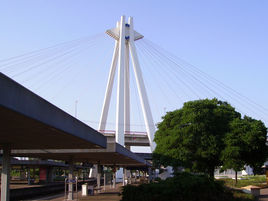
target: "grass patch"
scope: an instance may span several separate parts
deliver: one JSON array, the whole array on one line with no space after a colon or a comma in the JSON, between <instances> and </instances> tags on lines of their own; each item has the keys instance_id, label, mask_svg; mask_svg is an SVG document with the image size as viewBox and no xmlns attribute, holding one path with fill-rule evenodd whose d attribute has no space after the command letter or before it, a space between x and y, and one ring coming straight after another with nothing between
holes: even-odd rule
<instances>
[{"instance_id":1,"label":"grass patch","mask_svg":"<svg viewBox=\"0 0 268 201\"><path fill-rule=\"evenodd\" d=\"M224 181L225 185L229 187L236 187L238 188L246 186L251 185L262 187L266 187L267 186L266 181L266 176L264 175L258 175L254 176L244 176L242 180L238 180L237 183L238 184L235 184L235 180L230 178L221 178L217 180Z\"/></svg>"},{"instance_id":2,"label":"grass patch","mask_svg":"<svg viewBox=\"0 0 268 201\"><path fill-rule=\"evenodd\" d=\"M247 194L243 192L240 190L233 190L235 189L231 190L232 194L233 194L234 200L245 201L253 201L258 200L251 194Z\"/></svg>"}]
</instances>

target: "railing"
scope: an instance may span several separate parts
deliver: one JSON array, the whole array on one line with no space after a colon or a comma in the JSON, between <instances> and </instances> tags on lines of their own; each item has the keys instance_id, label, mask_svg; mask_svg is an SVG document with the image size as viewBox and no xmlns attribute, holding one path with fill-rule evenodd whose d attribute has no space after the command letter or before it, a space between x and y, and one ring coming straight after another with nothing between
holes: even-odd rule
<instances>
[{"instance_id":1,"label":"railing","mask_svg":"<svg viewBox=\"0 0 268 201\"><path fill-rule=\"evenodd\" d=\"M146 132L136 131L125 131L125 134L136 135L147 135L147 133ZM101 132L103 134L111 134L115 135L116 131L112 130L99 130L99 132Z\"/></svg>"}]
</instances>

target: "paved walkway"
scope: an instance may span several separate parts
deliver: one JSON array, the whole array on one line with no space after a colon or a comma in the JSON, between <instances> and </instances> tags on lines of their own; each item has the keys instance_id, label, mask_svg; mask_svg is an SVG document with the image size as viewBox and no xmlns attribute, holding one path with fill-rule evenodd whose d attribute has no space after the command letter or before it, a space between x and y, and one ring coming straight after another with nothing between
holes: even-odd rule
<instances>
[{"instance_id":1,"label":"paved walkway","mask_svg":"<svg viewBox=\"0 0 268 201\"><path fill-rule=\"evenodd\" d=\"M265 188L260 190L260 194L259 201L268 201L268 188Z\"/></svg>"},{"instance_id":2,"label":"paved walkway","mask_svg":"<svg viewBox=\"0 0 268 201\"><path fill-rule=\"evenodd\" d=\"M100 194L96 194L93 196L85 196L87 197L81 196L81 191L79 191L78 196L78 200L81 201L120 201L121 197L119 194L121 191L121 184L117 184L115 189L112 189L110 185L108 185L107 184L105 192L103 189ZM64 193L60 193L62 194L53 195L39 198L31 200L26 200L29 201L35 201L39 200L39 201L43 200L58 201L64 201ZM260 194L259 200L257 201L268 201L268 188L263 188L265 189L261 189ZM74 197L76 197L76 194L74 194Z\"/></svg>"},{"instance_id":3,"label":"paved walkway","mask_svg":"<svg viewBox=\"0 0 268 201\"><path fill-rule=\"evenodd\" d=\"M105 191L103 190L99 193L97 193L93 196L81 196L81 191L78 192L78 200L81 201L88 201L86 200L95 201L119 201L121 200L121 196L119 194L121 190L121 184L117 184L115 189L111 188L110 185L106 186L106 190ZM54 201L64 201L64 194L62 193L60 194L43 197L41 197L37 199L30 200L28 199L27 201L47 200ZM76 194L74 194L74 198L76 201Z\"/></svg>"}]
</instances>

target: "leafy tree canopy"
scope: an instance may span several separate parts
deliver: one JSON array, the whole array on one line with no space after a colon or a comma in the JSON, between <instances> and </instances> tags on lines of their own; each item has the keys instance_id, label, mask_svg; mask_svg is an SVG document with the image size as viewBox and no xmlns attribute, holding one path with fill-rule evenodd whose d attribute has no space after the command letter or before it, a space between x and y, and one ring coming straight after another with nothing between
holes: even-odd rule
<instances>
[{"instance_id":1,"label":"leafy tree canopy","mask_svg":"<svg viewBox=\"0 0 268 201\"><path fill-rule=\"evenodd\" d=\"M244 133L241 138L244 144L246 152L243 157L243 159L246 163L248 165L252 167L253 167L255 173L261 172L260 171L260 169L264 162L266 161L267 157L267 150L266 141L267 133L267 129L262 121L253 119L249 117L245 116L243 120L244 124L244 129L245 129Z\"/></svg>"},{"instance_id":2,"label":"leafy tree canopy","mask_svg":"<svg viewBox=\"0 0 268 201\"><path fill-rule=\"evenodd\" d=\"M177 168L180 165L194 172L205 172L212 176L214 175L214 170L216 166L220 166L222 164L221 157L221 153L225 146L223 139L228 132L230 132L230 123L235 119L241 116L231 105L226 102L220 101L216 99L206 99L200 100L186 102L181 109L169 112L163 117L163 121L158 124L158 129L155 135L155 141L157 145L154 154L155 161L164 165L170 165Z\"/></svg>"},{"instance_id":3,"label":"leafy tree canopy","mask_svg":"<svg viewBox=\"0 0 268 201\"><path fill-rule=\"evenodd\" d=\"M253 119L247 116L246 115L243 119L237 118L232 121L230 125L230 132L228 132L224 138L224 142L225 146L224 151L223 149L221 158L223 162L223 166L222 169L228 169L233 168L236 172L243 169L245 165L249 165L249 166L253 167L255 173L257 173L267 158L267 150L266 141L267 129L263 123L263 122ZM237 173L236 178L237 180Z\"/></svg>"}]
</instances>

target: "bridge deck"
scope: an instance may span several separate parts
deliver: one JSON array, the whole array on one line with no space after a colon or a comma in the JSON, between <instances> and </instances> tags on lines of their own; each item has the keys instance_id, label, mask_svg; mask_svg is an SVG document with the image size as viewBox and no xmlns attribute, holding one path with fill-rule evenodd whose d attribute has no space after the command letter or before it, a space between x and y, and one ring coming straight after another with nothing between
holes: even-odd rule
<instances>
[{"instance_id":1,"label":"bridge deck","mask_svg":"<svg viewBox=\"0 0 268 201\"><path fill-rule=\"evenodd\" d=\"M149 140L146 132L132 131L127 131L125 134L125 145L128 146L150 146ZM106 131L99 131L104 134L105 137L107 137L107 142L110 143L114 143L115 141L115 131L109 130L110 131L104 130Z\"/></svg>"}]
</instances>

